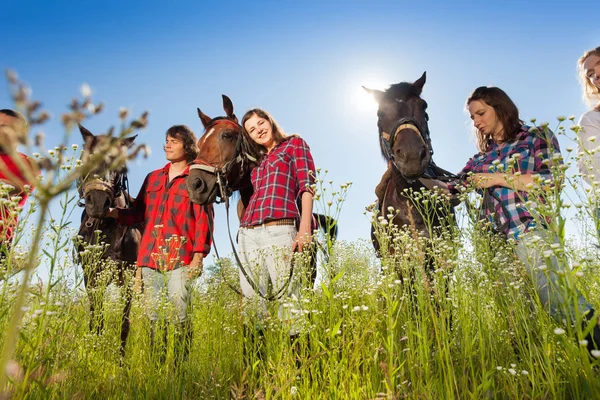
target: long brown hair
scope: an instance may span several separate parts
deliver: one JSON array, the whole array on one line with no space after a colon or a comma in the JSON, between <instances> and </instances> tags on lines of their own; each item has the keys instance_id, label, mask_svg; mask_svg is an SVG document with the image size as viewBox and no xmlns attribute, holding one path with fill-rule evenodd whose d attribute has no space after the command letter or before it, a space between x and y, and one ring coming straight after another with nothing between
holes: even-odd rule
<instances>
[{"instance_id":1,"label":"long brown hair","mask_svg":"<svg viewBox=\"0 0 600 400\"><path fill-rule=\"evenodd\" d=\"M198 154L199 150L196 143L197 143L196 137L192 130L185 125L174 125L168 129L166 133L165 138L171 137L182 141L183 143L186 160L188 164L193 162L196 158Z\"/></svg>"},{"instance_id":2,"label":"long brown hair","mask_svg":"<svg viewBox=\"0 0 600 400\"><path fill-rule=\"evenodd\" d=\"M503 127L503 141L513 141L521 129L523 122L520 118L518 109L516 105L504 91L497 87L492 87L482 86L475 89L467 99L466 106L468 109L469 104L474 101L481 101L494 109L497 118ZM493 139L491 134L484 134L475 128L475 135L478 149L482 152L487 152Z\"/></svg>"},{"instance_id":3,"label":"long brown hair","mask_svg":"<svg viewBox=\"0 0 600 400\"><path fill-rule=\"evenodd\" d=\"M299 137L295 134L286 134L281 127L270 114L266 111L257 107L246 112L243 117L241 123L245 133L249 135L245 128L245 124L251 117L255 115L266 120L271 124L273 133L273 137L276 143L279 144L288 139L292 137Z\"/></svg>"},{"instance_id":4,"label":"long brown hair","mask_svg":"<svg viewBox=\"0 0 600 400\"><path fill-rule=\"evenodd\" d=\"M583 91L583 98L586 103L591 106L600 112L600 88L594 86L590 80L586 75L583 65L587 58L591 56L596 56L600 57L600 46L587 51L578 59L578 64L579 78Z\"/></svg>"}]
</instances>

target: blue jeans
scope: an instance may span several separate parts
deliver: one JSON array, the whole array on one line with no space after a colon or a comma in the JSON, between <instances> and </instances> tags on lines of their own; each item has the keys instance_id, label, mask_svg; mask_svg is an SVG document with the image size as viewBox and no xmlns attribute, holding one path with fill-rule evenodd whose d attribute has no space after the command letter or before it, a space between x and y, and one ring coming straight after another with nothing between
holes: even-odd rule
<instances>
[{"instance_id":1,"label":"blue jeans","mask_svg":"<svg viewBox=\"0 0 600 400\"><path fill-rule=\"evenodd\" d=\"M544 257L544 251L549 250L549 244L558 243L557 238L549 231L545 229L536 229L522 235L516 247L516 254L523 263L527 272L534 284L541 302L553 318L559 322L564 319L573 324L576 320L576 309L580 316L593 308L576 287L572 279L566 279L567 275L558 275L566 269L563 265L559 265L557 258L553 255L548 258Z\"/></svg>"},{"instance_id":2,"label":"blue jeans","mask_svg":"<svg viewBox=\"0 0 600 400\"><path fill-rule=\"evenodd\" d=\"M146 298L147 314L151 321L158 321L159 314L168 315L169 304L173 306L177 322L185 322L187 315L187 308L191 299L189 288L190 281L188 273L188 267L182 267L169 271L161 271L146 267L142 267L142 274ZM168 306L160 313L158 312L164 305Z\"/></svg>"}]
</instances>

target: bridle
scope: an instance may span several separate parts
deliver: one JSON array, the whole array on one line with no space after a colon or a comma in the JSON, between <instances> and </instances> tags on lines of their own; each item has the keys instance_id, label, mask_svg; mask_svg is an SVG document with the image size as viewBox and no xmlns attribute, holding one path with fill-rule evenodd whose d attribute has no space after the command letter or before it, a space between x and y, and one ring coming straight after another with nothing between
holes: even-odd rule
<instances>
[{"instance_id":1,"label":"bridle","mask_svg":"<svg viewBox=\"0 0 600 400\"><path fill-rule=\"evenodd\" d=\"M386 159L392 162L394 161L393 146L400 132L404 130L411 130L416 133L428 150L430 155L432 156L434 152L431 144L431 140L429 130L427 124L423 127L412 117L401 117L396 123L392 129L390 134L380 129L380 140Z\"/></svg>"},{"instance_id":2,"label":"bridle","mask_svg":"<svg viewBox=\"0 0 600 400\"><path fill-rule=\"evenodd\" d=\"M78 180L78 185L79 198L77 205L81 207L85 206L84 200L91 191L100 191L105 193L109 196L111 207L115 207L115 200L125 193L129 193L129 184L126 172L107 171L104 177L102 177L96 174L90 179L83 177ZM89 219L86 223L86 226L91 227L96 219L89 217ZM129 196L125 195L125 201L128 207L129 205Z\"/></svg>"},{"instance_id":3,"label":"bridle","mask_svg":"<svg viewBox=\"0 0 600 400\"><path fill-rule=\"evenodd\" d=\"M216 203L220 203L224 202L229 198L239 185L246 171L246 167L252 163L256 163L258 160L247 151L248 146L243 135L241 125L234 121L223 117L219 117L211 120L205 130L208 131L218 124L229 124L236 128L239 132L234 153L233 158L220 166L209 163L198 157L190 167L190 171L196 169L206 172L215 176L219 192L217 197ZM233 181L229 182L229 177L233 168L239 165L239 172Z\"/></svg>"},{"instance_id":4,"label":"bridle","mask_svg":"<svg viewBox=\"0 0 600 400\"><path fill-rule=\"evenodd\" d=\"M434 179L447 182L458 179L458 177L452 173L439 167L434 163L433 158L434 151L431 142L430 133L427 122L423 127L414 117L401 117L396 123L392 129L391 134L386 132L380 128L380 142L385 157L387 161L391 162L395 169L401 173L394 159L393 146L400 132L404 130L411 130L416 133L428 150L431 157L428 165L420 179Z\"/></svg>"},{"instance_id":5,"label":"bridle","mask_svg":"<svg viewBox=\"0 0 600 400\"><path fill-rule=\"evenodd\" d=\"M229 199L234 191L238 190L242 179L246 173L247 166L258 162L257 158L251 155L248 149L249 146L243 133L243 127L234 121L225 117L218 117L211 120L204 130L207 132L217 124L222 123L226 123L232 125L239 132L233 157L221 166L209 163L199 157L195 160L193 165L190 166L190 171L194 169L206 172L215 176L219 192L218 195L219 199L215 200L215 203L224 203L226 211L227 227L228 234L233 253L239 269L254 292L267 301L273 301L282 297L290 283L292 278L294 268L293 257L291 263L289 276L285 284L275 293L270 292L264 295L252 277L244 267L235 247L230 226ZM240 290L228 282L221 268L221 273L223 281L235 292L239 295L243 296ZM239 171L234 180L229 182L229 177L233 168L239 165ZM212 238L213 246L218 262L222 261L220 256L213 236ZM205 212L210 213L209 209L205 205ZM209 232L213 232L212 226Z\"/></svg>"}]
</instances>

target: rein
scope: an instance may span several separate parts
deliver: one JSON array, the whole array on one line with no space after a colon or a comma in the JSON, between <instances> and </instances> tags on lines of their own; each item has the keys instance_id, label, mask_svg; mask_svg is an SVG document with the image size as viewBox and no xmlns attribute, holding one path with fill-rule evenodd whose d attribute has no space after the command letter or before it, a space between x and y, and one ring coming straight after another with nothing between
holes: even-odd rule
<instances>
[{"instance_id":1,"label":"rein","mask_svg":"<svg viewBox=\"0 0 600 400\"><path fill-rule=\"evenodd\" d=\"M415 118L400 118L392 130L392 134L382 131L380 134L380 139L385 157L397 169L392 149L393 144L400 132L407 129L416 132L423 143L428 149L431 156L433 156L434 152L431 144L431 140L428 128L421 128ZM431 157L428 166L420 179L427 179L438 180L444 182L449 182L459 179L458 176L448 171L437 166Z\"/></svg>"},{"instance_id":2,"label":"rein","mask_svg":"<svg viewBox=\"0 0 600 400\"><path fill-rule=\"evenodd\" d=\"M233 191L232 186L239 183L243 176L247 162L257 162L258 160L242 148L244 144L244 138L241 125L231 120L224 118L214 118L204 131L207 131L213 126L218 123L227 123L233 125L240 133L237 140L236 147L233 158L222 166L213 165L201 159L197 159L194 164L190 166L190 170L197 169L215 175L219 192L220 199L215 203L225 203L227 226L227 230L231 247L237 264L239 269L252 289L262 298L268 301L274 301L280 299L284 294L292 279L294 268L294 263L293 256L290 265L290 273L286 282L277 292L264 295L256 283L252 278L250 273L245 269L236 249L231 233L230 222L229 204L229 199ZM233 166L240 164L240 171L235 182L232 185L227 178ZM221 267L221 276L225 283L238 295L243 296L242 292L228 282ZM211 233L213 244L218 262L222 262L218 251L213 233ZM209 211L205 206L205 212ZM271 286L273 285L269 285L269 293ZM212 228L210 231L215 232Z\"/></svg>"}]
</instances>

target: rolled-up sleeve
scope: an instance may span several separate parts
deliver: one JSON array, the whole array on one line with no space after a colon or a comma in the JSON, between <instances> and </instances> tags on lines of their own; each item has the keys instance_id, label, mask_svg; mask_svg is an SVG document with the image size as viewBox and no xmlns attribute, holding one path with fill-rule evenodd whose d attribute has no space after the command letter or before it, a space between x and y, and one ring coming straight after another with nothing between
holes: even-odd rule
<instances>
[{"instance_id":1,"label":"rolled-up sleeve","mask_svg":"<svg viewBox=\"0 0 600 400\"><path fill-rule=\"evenodd\" d=\"M536 134L533 144L534 160L535 160L534 173L538 175L545 180L553 181L553 174L552 167L557 167L563 163L562 157L560 157L560 149L558 141L556 137L550 129L546 128L540 128L538 134Z\"/></svg>"},{"instance_id":2,"label":"rolled-up sleeve","mask_svg":"<svg viewBox=\"0 0 600 400\"><path fill-rule=\"evenodd\" d=\"M193 203L193 209L195 217L195 233L193 239L193 253L201 253L205 256L209 254L211 248L214 223L214 211L212 205L202 206Z\"/></svg>"},{"instance_id":3,"label":"rolled-up sleeve","mask_svg":"<svg viewBox=\"0 0 600 400\"><path fill-rule=\"evenodd\" d=\"M293 172L296 176L299 187L299 197L305 192L309 192L314 195L313 186L315 182L315 165L308 145L302 138L293 138L294 142L293 163Z\"/></svg>"}]
</instances>

